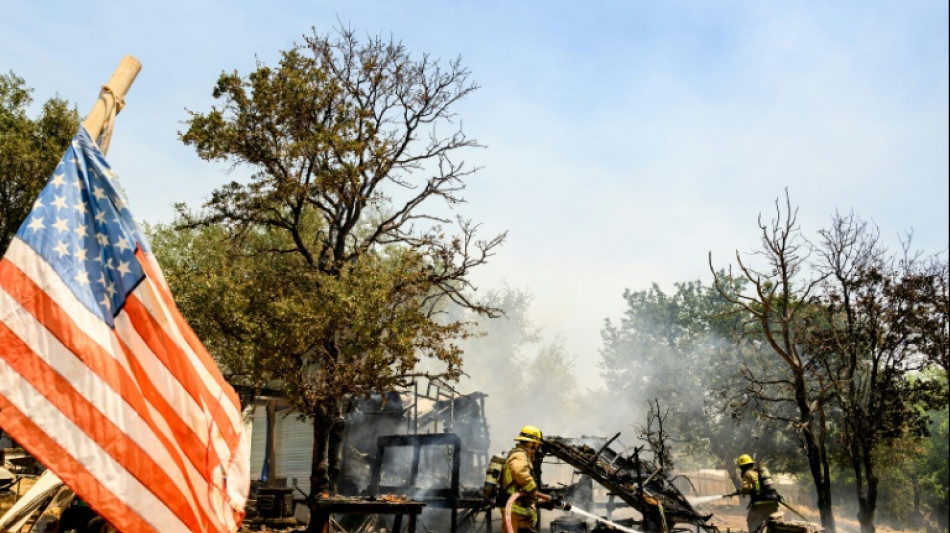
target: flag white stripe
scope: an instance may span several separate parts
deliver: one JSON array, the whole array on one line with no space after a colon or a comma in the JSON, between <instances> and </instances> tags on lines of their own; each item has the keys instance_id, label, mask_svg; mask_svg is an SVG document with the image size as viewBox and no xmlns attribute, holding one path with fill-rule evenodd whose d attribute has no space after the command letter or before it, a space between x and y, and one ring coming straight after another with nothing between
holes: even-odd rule
<instances>
[{"instance_id":1,"label":"flag white stripe","mask_svg":"<svg viewBox=\"0 0 950 533\"><path fill-rule=\"evenodd\" d=\"M23 413L29 413L32 421L52 440L68 451L104 487L112 493L114 497L131 508L157 531L164 533L190 533L189 528L159 499L90 438L67 417L48 401L2 359L0 359L0 393Z\"/></svg>"},{"instance_id":2,"label":"flag white stripe","mask_svg":"<svg viewBox=\"0 0 950 533\"><path fill-rule=\"evenodd\" d=\"M187 404L185 408L199 410L203 415L195 421L211 424L200 427L202 442L206 444L209 437L219 457L224 461L228 461L231 455L231 450L209 410L212 406L207 406L201 398L196 399L191 397L183 387L181 395L186 397L171 397ZM151 287L143 287L148 283L148 279L131 293L142 303L154 322L168 332L168 328L174 326L168 320L158 321L154 312L155 293L151 292ZM138 341L133 351L138 359L142 359L138 354L146 352L172 377L167 369L147 347L144 340L139 337L131 327L127 328L123 327L116 330L124 334L134 335ZM210 391L212 398L219 398L219 404L230 404L230 400L219 397L224 394L219 387L216 395L213 389ZM178 339L172 338L179 349L183 349ZM118 321L120 317L129 320L123 311L116 319ZM175 384L181 383L174 379ZM228 418L233 422L233 418Z\"/></svg>"},{"instance_id":3,"label":"flag white stripe","mask_svg":"<svg viewBox=\"0 0 950 533\"><path fill-rule=\"evenodd\" d=\"M110 386L94 373L28 312L18 313L18 320L3 320L7 327L33 351L36 357L44 361L70 384L75 392L87 400L106 418L118 426L134 442L153 459L156 463L173 481L178 492L182 493L194 511L197 505L194 495L185 482L182 472L147 422ZM0 290L0 308L12 309L20 304L4 290ZM192 483L198 482L196 490L207 490L207 484L192 467L192 471L199 479L192 478ZM152 410L153 419L162 421L162 425L167 428L158 413Z\"/></svg>"},{"instance_id":4,"label":"flag white stripe","mask_svg":"<svg viewBox=\"0 0 950 533\"><path fill-rule=\"evenodd\" d=\"M178 413L187 412L193 413L199 409L197 405L153 353L131 326L128 315L122 312L115 317L116 333L141 365L155 387L165 398L171 409ZM216 490L195 467L181 448L176 440L176 449L181 457L196 491L204 490L209 494ZM198 437L203 445L207 445L207 427L202 425L203 416L181 416L180 422L187 425ZM173 439L172 430L167 424L161 413L156 410L152 404L148 403L151 413L157 420L161 420L163 427L167 429L166 435ZM222 518L219 506L213 506L202 498L202 506L210 517ZM229 458L229 452L225 449L226 455L220 455L220 448L215 447L220 457ZM148 362L155 363L149 366Z\"/></svg>"},{"instance_id":5,"label":"flag white stripe","mask_svg":"<svg viewBox=\"0 0 950 533\"><path fill-rule=\"evenodd\" d=\"M228 420L235 421L240 421L241 415L229 398L225 397L225 393L204 364L193 350L175 323L167 318L173 316L178 311L168 309L161 297L157 296L162 289L150 278L145 278L156 297L144 297L145 288L140 285L134 292L153 317L164 317L161 321L155 321L161 323L166 332L172 337L188 357L191 364L201 377L206 387L211 393L213 397L222 397L221 405L225 410Z\"/></svg>"},{"instance_id":6,"label":"flag white stripe","mask_svg":"<svg viewBox=\"0 0 950 533\"><path fill-rule=\"evenodd\" d=\"M123 312L115 317L116 329L116 335L128 348L132 355L138 361L144 372L148 375L151 382L168 403L171 408L181 415L181 422L187 426L198 438L203 445L207 445L207 427L203 421L205 416L204 410L187 391L181 383L152 351L132 326L129 316ZM120 351L119 358L125 359L125 353Z\"/></svg>"}]
</instances>

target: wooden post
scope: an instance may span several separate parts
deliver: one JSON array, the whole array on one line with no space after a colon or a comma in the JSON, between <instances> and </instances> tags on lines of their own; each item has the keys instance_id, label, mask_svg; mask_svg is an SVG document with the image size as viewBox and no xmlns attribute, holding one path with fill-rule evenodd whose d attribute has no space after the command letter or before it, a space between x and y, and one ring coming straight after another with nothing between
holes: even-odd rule
<instances>
[{"instance_id":1,"label":"wooden post","mask_svg":"<svg viewBox=\"0 0 950 533\"><path fill-rule=\"evenodd\" d=\"M97 142L100 135L113 110L118 113L124 105L123 99L141 68L141 63L135 58L131 56L125 56L122 60L110 79L102 88L99 98L91 111L87 116L83 123L93 140Z\"/></svg>"}]
</instances>

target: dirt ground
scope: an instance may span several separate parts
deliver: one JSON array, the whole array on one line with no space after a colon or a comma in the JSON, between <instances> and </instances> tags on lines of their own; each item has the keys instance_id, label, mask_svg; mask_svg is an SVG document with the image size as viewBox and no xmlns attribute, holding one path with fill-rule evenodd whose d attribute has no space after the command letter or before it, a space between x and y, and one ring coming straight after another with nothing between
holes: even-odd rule
<instances>
[{"instance_id":1,"label":"dirt ground","mask_svg":"<svg viewBox=\"0 0 950 533\"><path fill-rule=\"evenodd\" d=\"M736 533L746 531L744 507L737 505L706 505L697 505L699 511L713 513L710 523L716 526L723 532ZM291 527L280 527L272 525L256 524L249 520L242 529L242 533L287 533L305 530L303 525ZM859 533L860 527L856 520L838 514L836 518L839 533ZM17 491L15 490L0 495L0 516L7 511L16 500ZM817 511L807 508L800 508L799 511L810 521L818 523L819 519ZM25 478L20 481L19 494L25 494L36 480ZM878 533L910 533L883 526L877 526ZM790 512L786 510L786 520L797 520L800 519ZM501 530L496 522L494 529ZM547 533L548 528L541 528L543 532ZM419 532L427 531L420 527ZM432 529L430 533L439 533Z\"/></svg>"},{"instance_id":2,"label":"dirt ground","mask_svg":"<svg viewBox=\"0 0 950 533\"><path fill-rule=\"evenodd\" d=\"M702 512L712 512L713 516L709 522L724 532L728 531L737 532L746 530L746 509L739 505L698 505L698 509ZM860 526L857 520L836 513L835 517L838 533L860 533ZM820 520L817 510L802 507L796 509L809 521L818 524ZM877 533L910 533L910 531L896 530L883 525L876 525ZM785 520L802 520L790 511L785 510Z\"/></svg>"},{"instance_id":3,"label":"dirt ground","mask_svg":"<svg viewBox=\"0 0 950 533\"><path fill-rule=\"evenodd\" d=\"M12 490L0 492L0 516L8 510L14 504L18 497L24 494L32 487L35 482L34 478L23 477L18 481L17 486L12 487Z\"/></svg>"}]
</instances>

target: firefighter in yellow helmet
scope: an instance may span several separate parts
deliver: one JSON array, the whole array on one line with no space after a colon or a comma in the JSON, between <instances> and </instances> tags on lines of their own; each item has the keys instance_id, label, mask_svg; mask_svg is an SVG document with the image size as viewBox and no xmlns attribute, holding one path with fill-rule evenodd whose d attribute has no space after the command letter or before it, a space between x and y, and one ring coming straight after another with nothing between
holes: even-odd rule
<instances>
[{"instance_id":1,"label":"firefighter in yellow helmet","mask_svg":"<svg viewBox=\"0 0 950 533\"><path fill-rule=\"evenodd\" d=\"M512 508L512 529L518 533L536 533L535 525L538 517L537 510L538 497L545 498L540 492L535 476L534 468L535 456L542 443L542 432L536 427L528 425L523 427L515 440L517 444L509 453L502 472L502 488L509 496L518 492L523 492L528 495L517 499Z\"/></svg>"},{"instance_id":2,"label":"firefighter in yellow helmet","mask_svg":"<svg viewBox=\"0 0 950 533\"><path fill-rule=\"evenodd\" d=\"M737 459L736 463L741 472L741 488L739 493L750 498L747 514L747 525L749 533L755 533L772 517L781 518L778 506L779 496L775 489L771 487L771 483L765 484L762 479L753 459L748 454L742 454Z\"/></svg>"}]
</instances>

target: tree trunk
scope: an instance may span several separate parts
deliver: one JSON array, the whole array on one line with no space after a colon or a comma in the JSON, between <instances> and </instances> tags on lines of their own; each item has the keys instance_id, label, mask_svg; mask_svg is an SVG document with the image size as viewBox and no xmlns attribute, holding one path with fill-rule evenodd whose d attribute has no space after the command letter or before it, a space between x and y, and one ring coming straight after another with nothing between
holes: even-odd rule
<instances>
[{"instance_id":1,"label":"tree trunk","mask_svg":"<svg viewBox=\"0 0 950 533\"><path fill-rule=\"evenodd\" d=\"M317 498L330 495L330 465L329 454L330 420L327 409L322 406L315 409L313 416L313 455L310 461L310 497Z\"/></svg>"},{"instance_id":2,"label":"tree trunk","mask_svg":"<svg viewBox=\"0 0 950 533\"><path fill-rule=\"evenodd\" d=\"M814 414L808 401L807 389L803 378L800 374L796 374L794 382L796 399L802 424L802 436L805 442L810 472L816 489L818 509L822 526L827 533L835 533L835 521L833 513L831 488L828 461L824 442L815 431Z\"/></svg>"},{"instance_id":3,"label":"tree trunk","mask_svg":"<svg viewBox=\"0 0 950 533\"><path fill-rule=\"evenodd\" d=\"M827 476L820 473L824 470L821 463L821 459L817 456L818 450L812 451L812 445L809 445L809 465L812 473L817 495L817 500L816 504L819 512L821 525L827 533L834 533L836 527L833 513L830 480ZM819 473L816 479L816 469Z\"/></svg>"},{"instance_id":4,"label":"tree trunk","mask_svg":"<svg viewBox=\"0 0 950 533\"><path fill-rule=\"evenodd\" d=\"M344 431L344 419L342 415L342 401L330 400L317 409L313 415L313 445L311 469L310 517L316 516L315 500L335 495L342 459L342 443ZM315 530L316 520L311 520L307 530L308 533L324 533Z\"/></svg>"},{"instance_id":5,"label":"tree trunk","mask_svg":"<svg viewBox=\"0 0 950 533\"><path fill-rule=\"evenodd\" d=\"M272 400L268 400L266 406L266 432L264 465L261 477L269 482L274 478L273 474L275 470L275 446L274 437L276 417L276 403Z\"/></svg>"},{"instance_id":6,"label":"tree trunk","mask_svg":"<svg viewBox=\"0 0 950 533\"><path fill-rule=\"evenodd\" d=\"M878 478L874 475L870 450L862 448L862 462L857 468L863 468L866 487L859 487L858 498L859 508L857 517L861 528L862 533L875 533L874 517L876 508Z\"/></svg>"},{"instance_id":7,"label":"tree trunk","mask_svg":"<svg viewBox=\"0 0 950 533\"><path fill-rule=\"evenodd\" d=\"M331 493L336 493L340 479L341 469L343 457L343 444L345 424L342 409L342 402L336 401L332 407L329 418L327 433L328 442L327 447L328 476Z\"/></svg>"},{"instance_id":8,"label":"tree trunk","mask_svg":"<svg viewBox=\"0 0 950 533\"><path fill-rule=\"evenodd\" d=\"M329 497L331 489L329 480L328 441L329 433L328 429L327 410L322 408L317 408L313 414L313 442L310 479L311 485L309 498L310 520L307 531L309 533L325 533L316 529L316 521L312 518L317 516L315 503L317 499Z\"/></svg>"},{"instance_id":9,"label":"tree trunk","mask_svg":"<svg viewBox=\"0 0 950 533\"><path fill-rule=\"evenodd\" d=\"M912 470L911 476L913 499L913 509L909 525L915 529L921 529L923 525L923 515L921 511L921 489L919 479L919 472L916 466Z\"/></svg>"}]
</instances>

